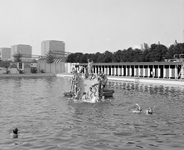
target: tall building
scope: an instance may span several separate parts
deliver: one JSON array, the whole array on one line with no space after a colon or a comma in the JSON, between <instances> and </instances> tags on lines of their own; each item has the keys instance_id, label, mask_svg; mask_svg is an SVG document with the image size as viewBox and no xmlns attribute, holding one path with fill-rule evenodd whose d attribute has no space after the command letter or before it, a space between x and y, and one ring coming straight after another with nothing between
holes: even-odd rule
<instances>
[{"instance_id":1,"label":"tall building","mask_svg":"<svg viewBox=\"0 0 184 150\"><path fill-rule=\"evenodd\" d=\"M22 60L27 61L27 60L32 58L32 46L28 45L21 44L15 45L11 46L11 59L15 58L13 57L15 53L16 54L18 53L22 54L23 58L22 56Z\"/></svg>"},{"instance_id":2,"label":"tall building","mask_svg":"<svg viewBox=\"0 0 184 150\"><path fill-rule=\"evenodd\" d=\"M41 55L43 56L47 56L45 55L49 52L53 52L52 53L57 55L64 54L65 52L65 43L62 41L50 40L46 40L48 41L43 41L41 44Z\"/></svg>"},{"instance_id":3,"label":"tall building","mask_svg":"<svg viewBox=\"0 0 184 150\"><path fill-rule=\"evenodd\" d=\"M0 59L3 60L10 60L11 58L11 48L0 48Z\"/></svg>"}]
</instances>

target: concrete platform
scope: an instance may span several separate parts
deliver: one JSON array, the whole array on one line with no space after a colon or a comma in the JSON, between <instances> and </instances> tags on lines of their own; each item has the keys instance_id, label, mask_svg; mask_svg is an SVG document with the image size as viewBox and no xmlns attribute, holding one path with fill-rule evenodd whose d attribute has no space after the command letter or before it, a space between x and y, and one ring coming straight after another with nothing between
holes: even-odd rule
<instances>
[{"instance_id":1,"label":"concrete platform","mask_svg":"<svg viewBox=\"0 0 184 150\"><path fill-rule=\"evenodd\" d=\"M166 79L150 78L146 78L130 77L114 76L108 76L108 80L117 81L126 81L138 83L142 83L155 84L170 85L180 86L184 86L184 80L178 79ZM69 74L65 73L60 73L62 74L56 74L57 77L71 77L74 75L67 73Z\"/></svg>"}]
</instances>

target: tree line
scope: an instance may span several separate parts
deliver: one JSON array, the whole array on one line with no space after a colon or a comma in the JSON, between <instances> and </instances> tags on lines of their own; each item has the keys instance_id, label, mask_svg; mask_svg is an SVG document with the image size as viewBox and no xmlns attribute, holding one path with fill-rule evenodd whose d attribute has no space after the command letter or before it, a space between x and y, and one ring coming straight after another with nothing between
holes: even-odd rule
<instances>
[{"instance_id":1,"label":"tree line","mask_svg":"<svg viewBox=\"0 0 184 150\"><path fill-rule=\"evenodd\" d=\"M174 55L177 54L184 54L184 43L178 43L175 41L176 42L168 47L167 47L164 45L159 43L157 44L152 44L149 46L145 43L143 44L143 48L141 49L136 48L134 49L130 47L130 48L122 50L118 50L115 52L111 52L107 50L103 53L98 52L96 53L82 53L80 52L72 53L67 57L66 62L75 63L87 63L87 61L88 59L93 60L94 63L103 63L122 62L153 62L157 61L158 62L163 61L166 59L173 59Z\"/></svg>"}]
</instances>

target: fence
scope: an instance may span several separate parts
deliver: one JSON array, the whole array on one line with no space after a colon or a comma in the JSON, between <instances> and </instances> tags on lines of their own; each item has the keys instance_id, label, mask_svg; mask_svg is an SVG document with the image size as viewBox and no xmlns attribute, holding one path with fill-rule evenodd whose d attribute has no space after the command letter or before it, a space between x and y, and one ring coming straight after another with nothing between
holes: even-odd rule
<instances>
[{"instance_id":1,"label":"fence","mask_svg":"<svg viewBox=\"0 0 184 150\"><path fill-rule=\"evenodd\" d=\"M54 74L63 73L71 73L72 69L76 64L77 63L67 63L63 62L51 63L47 63L44 61L39 61L37 64L38 73L42 71L40 70L42 70L47 73L56 73Z\"/></svg>"}]
</instances>

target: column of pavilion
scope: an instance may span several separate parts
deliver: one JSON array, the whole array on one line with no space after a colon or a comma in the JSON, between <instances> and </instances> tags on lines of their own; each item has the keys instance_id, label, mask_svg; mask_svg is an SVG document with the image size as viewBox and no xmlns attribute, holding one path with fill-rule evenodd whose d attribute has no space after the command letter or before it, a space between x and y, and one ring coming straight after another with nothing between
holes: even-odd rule
<instances>
[{"instance_id":1,"label":"column of pavilion","mask_svg":"<svg viewBox=\"0 0 184 150\"><path fill-rule=\"evenodd\" d=\"M139 65L134 64L132 65L115 65L111 64L101 65L98 64L98 65L93 64L93 71L94 73L98 73L99 71L103 71L104 73L105 74L109 76L117 76L134 77L151 78L163 78L174 79L178 78L180 66L179 67L176 65Z\"/></svg>"}]
</instances>

